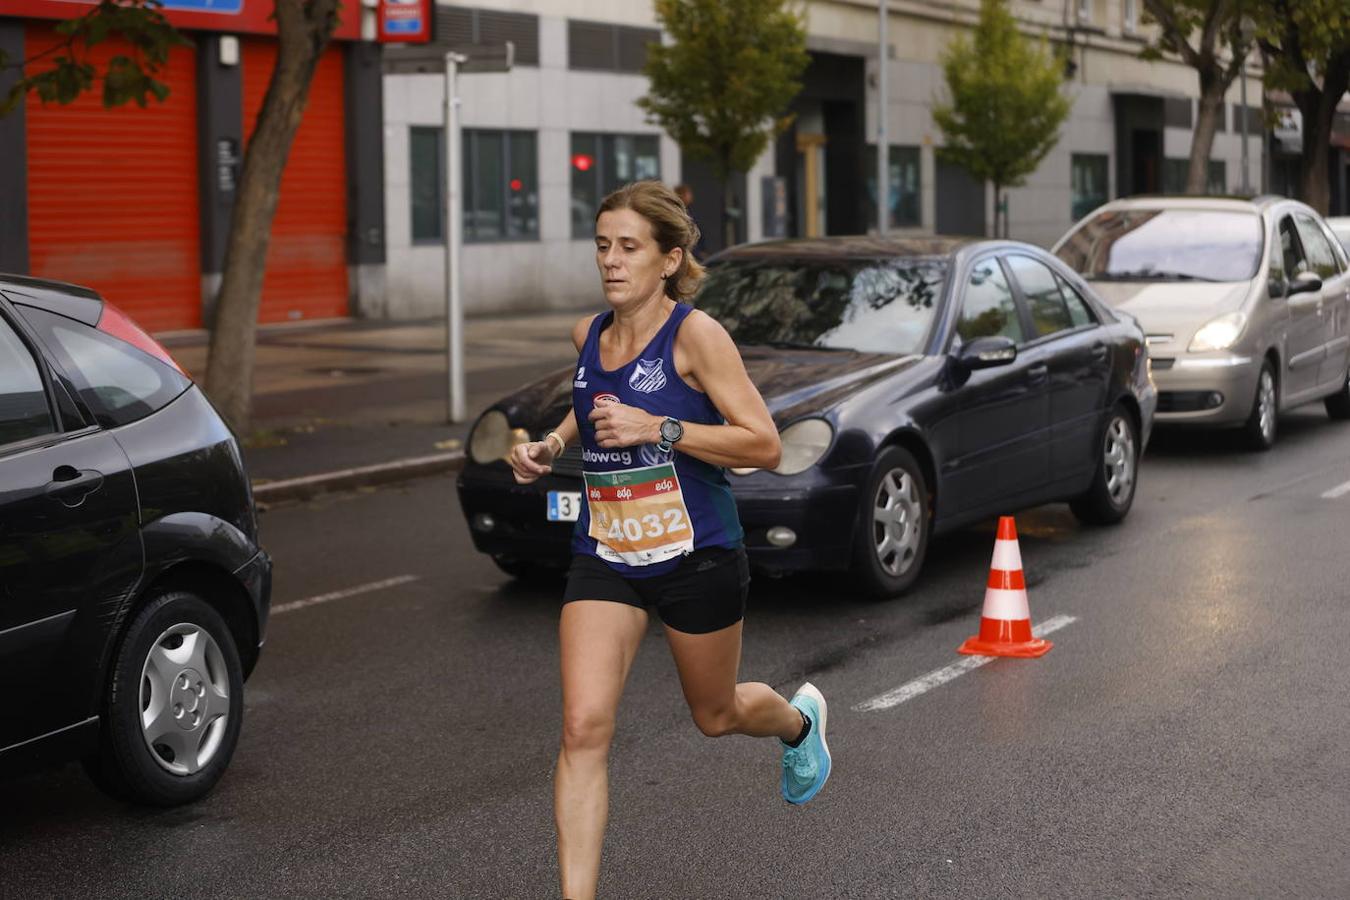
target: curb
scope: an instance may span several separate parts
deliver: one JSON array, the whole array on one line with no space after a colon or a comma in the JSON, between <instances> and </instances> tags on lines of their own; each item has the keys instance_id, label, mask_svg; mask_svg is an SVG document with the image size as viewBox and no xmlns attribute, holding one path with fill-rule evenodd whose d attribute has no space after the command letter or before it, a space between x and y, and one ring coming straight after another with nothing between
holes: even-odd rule
<instances>
[{"instance_id":1,"label":"curb","mask_svg":"<svg viewBox=\"0 0 1350 900\"><path fill-rule=\"evenodd\" d=\"M268 504L309 499L320 494L363 487L396 483L431 476L456 472L463 468L465 460L464 451L454 451L449 453L398 460L392 462L317 474L279 481L255 483L252 488L254 500L260 504Z\"/></svg>"}]
</instances>

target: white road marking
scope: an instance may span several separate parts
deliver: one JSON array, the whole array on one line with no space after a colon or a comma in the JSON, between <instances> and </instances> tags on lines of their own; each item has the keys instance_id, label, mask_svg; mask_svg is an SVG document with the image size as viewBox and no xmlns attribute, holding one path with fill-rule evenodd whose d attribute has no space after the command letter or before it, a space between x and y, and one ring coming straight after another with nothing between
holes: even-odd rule
<instances>
[{"instance_id":1,"label":"white road marking","mask_svg":"<svg viewBox=\"0 0 1350 900\"><path fill-rule=\"evenodd\" d=\"M272 607L271 614L277 615L316 605L397 586L418 580L418 576L412 575L402 575L380 581L358 586L351 588L299 600Z\"/></svg>"},{"instance_id":2,"label":"white road marking","mask_svg":"<svg viewBox=\"0 0 1350 900\"><path fill-rule=\"evenodd\" d=\"M1350 480L1323 493L1321 497L1325 499L1336 499L1346 494L1350 493Z\"/></svg>"},{"instance_id":3,"label":"white road marking","mask_svg":"<svg viewBox=\"0 0 1350 900\"><path fill-rule=\"evenodd\" d=\"M878 711L888 709L921 695L966 673L997 659L989 656L968 656L946 667L936 670L855 706L853 710L859 712ZM1032 627L1033 635L1040 637L1058 630L1076 621L1077 617L1060 614Z\"/></svg>"}]
</instances>

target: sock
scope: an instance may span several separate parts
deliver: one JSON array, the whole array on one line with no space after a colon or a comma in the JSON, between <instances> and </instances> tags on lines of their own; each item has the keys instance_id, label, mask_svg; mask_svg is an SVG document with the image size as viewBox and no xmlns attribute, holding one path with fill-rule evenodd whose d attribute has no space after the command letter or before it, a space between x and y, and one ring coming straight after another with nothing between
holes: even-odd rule
<instances>
[{"instance_id":1,"label":"sock","mask_svg":"<svg viewBox=\"0 0 1350 900\"><path fill-rule=\"evenodd\" d=\"M794 748L798 747L803 742L810 732L812 724L810 718L799 710L803 723L802 729L798 735L793 741L787 742L787 746Z\"/></svg>"}]
</instances>

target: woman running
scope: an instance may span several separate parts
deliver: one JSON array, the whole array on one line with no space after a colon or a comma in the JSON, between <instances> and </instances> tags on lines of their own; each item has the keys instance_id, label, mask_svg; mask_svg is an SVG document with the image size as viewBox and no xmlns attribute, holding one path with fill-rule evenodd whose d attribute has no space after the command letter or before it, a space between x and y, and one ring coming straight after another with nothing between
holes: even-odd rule
<instances>
[{"instance_id":1,"label":"woman running","mask_svg":"<svg viewBox=\"0 0 1350 900\"><path fill-rule=\"evenodd\" d=\"M660 182L642 180L605 197L596 219L596 261L609 311L581 320L572 331L579 354L571 412L544 440L517 445L509 458L517 481L526 484L551 471L550 464L572 442L581 440L586 501L578 519L560 623L563 727L555 781L555 813L563 897L581 900L595 896L608 811L607 761L620 696L653 607L660 616L694 722L707 737L734 734L779 738L783 749L781 791L788 803L803 804L815 796L830 774L825 700L814 686L805 683L790 703L765 683L737 683L749 575L741 528L724 467L775 467L782 452L776 427L731 338L717 321L686 304L700 284L704 271L690 253L700 234L680 200Z\"/></svg>"}]
</instances>

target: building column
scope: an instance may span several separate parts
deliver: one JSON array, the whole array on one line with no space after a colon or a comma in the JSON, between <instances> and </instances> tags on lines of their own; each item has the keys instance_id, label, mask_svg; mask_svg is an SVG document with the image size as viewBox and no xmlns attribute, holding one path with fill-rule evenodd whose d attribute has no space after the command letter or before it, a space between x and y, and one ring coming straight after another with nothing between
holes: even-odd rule
<instances>
[{"instance_id":1,"label":"building column","mask_svg":"<svg viewBox=\"0 0 1350 900\"><path fill-rule=\"evenodd\" d=\"M0 118L0 158L7 161L0 169L0 271L24 274L29 273L25 103L22 99L9 115ZM16 62L24 59L24 21L17 19L0 19L0 48L9 59ZM19 77L18 69L0 70L0 94L6 93Z\"/></svg>"},{"instance_id":2,"label":"building column","mask_svg":"<svg viewBox=\"0 0 1350 900\"><path fill-rule=\"evenodd\" d=\"M362 41L348 43L345 48L345 116L348 202L347 255L349 270L349 308L352 315L364 318L384 318L387 312L386 289L386 253L384 195L384 133L382 47L375 43Z\"/></svg>"},{"instance_id":3,"label":"building column","mask_svg":"<svg viewBox=\"0 0 1350 900\"><path fill-rule=\"evenodd\" d=\"M243 144L242 125L242 74L239 62L239 45L237 36L201 32L197 37L197 68L199 199L202 285L201 294L202 322L208 329L213 323L215 300L221 281L232 212L242 165Z\"/></svg>"}]
</instances>

